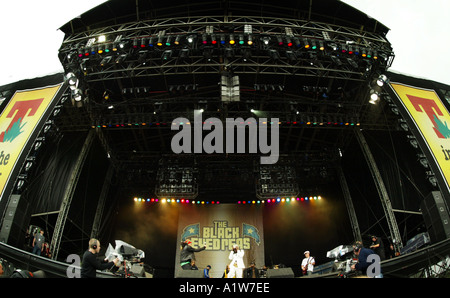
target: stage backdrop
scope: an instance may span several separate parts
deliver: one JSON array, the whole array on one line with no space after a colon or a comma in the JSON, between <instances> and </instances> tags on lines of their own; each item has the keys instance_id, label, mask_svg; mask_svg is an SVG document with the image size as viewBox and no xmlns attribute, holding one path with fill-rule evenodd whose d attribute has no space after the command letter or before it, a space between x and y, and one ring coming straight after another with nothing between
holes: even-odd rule
<instances>
[{"instance_id":1,"label":"stage backdrop","mask_svg":"<svg viewBox=\"0 0 450 298\"><path fill-rule=\"evenodd\" d=\"M207 265L211 265L210 276L214 278L221 278L229 261L228 257L233 245L238 244L241 249L244 249L244 263L247 268L253 260L259 269L264 265L264 246L263 231L262 206L251 205L245 206L237 206L233 204L210 204L208 205L202 205L184 206L180 209L177 242L177 254L175 260L175 278L181 270L180 259L181 242L187 239L191 239L193 248L198 248L206 244L206 249L200 252L195 253L196 259L196 264L199 270L203 270Z\"/></svg>"},{"instance_id":2,"label":"stage backdrop","mask_svg":"<svg viewBox=\"0 0 450 298\"><path fill-rule=\"evenodd\" d=\"M425 89L392 82L391 85L393 89L410 116L430 151L438 167L438 171L442 174L442 176L448 193L450 186L450 114L434 90Z\"/></svg>"}]
</instances>

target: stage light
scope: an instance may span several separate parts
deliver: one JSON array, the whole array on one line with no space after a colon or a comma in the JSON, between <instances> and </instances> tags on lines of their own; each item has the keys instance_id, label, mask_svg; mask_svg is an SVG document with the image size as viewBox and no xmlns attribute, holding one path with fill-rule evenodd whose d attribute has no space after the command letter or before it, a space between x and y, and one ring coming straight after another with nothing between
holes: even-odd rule
<instances>
[{"instance_id":1,"label":"stage light","mask_svg":"<svg viewBox=\"0 0 450 298\"><path fill-rule=\"evenodd\" d=\"M98 42L101 43L106 41L106 36L104 35L102 35L98 37Z\"/></svg>"},{"instance_id":2,"label":"stage light","mask_svg":"<svg viewBox=\"0 0 450 298\"><path fill-rule=\"evenodd\" d=\"M146 46L146 38L142 38L141 41L141 45L140 46L141 48L145 48Z\"/></svg>"},{"instance_id":3,"label":"stage light","mask_svg":"<svg viewBox=\"0 0 450 298\"><path fill-rule=\"evenodd\" d=\"M277 36L278 45L281 45L279 46L283 45L283 41L281 36Z\"/></svg>"},{"instance_id":4,"label":"stage light","mask_svg":"<svg viewBox=\"0 0 450 298\"><path fill-rule=\"evenodd\" d=\"M247 44L250 45L252 45L253 44L252 35L249 35L248 38Z\"/></svg>"},{"instance_id":5,"label":"stage light","mask_svg":"<svg viewBox=\"0 0 450 298\"><path fill-rule=\"evenodd\" d=\"M150 37L148 42L148 46L151 47L155 46L154 45L154 37Z\"/></svg>"},{"instance_id":6,"label":"stage light","mask_svg":"<svg viewBox=\"0 0 450 298\"><path fill-rule=\"evenodd\" d=\"M382 87L386 82L387 84L388 78L384 75L383 74L378 77L376 82L378 86Z\"/></svg>"},{"instance_id":7,"label":"stage light","mask_svg":"<svg viewBox=\"0 0 450 298\"><path fill-rule=\"evenodd\" d=\"M66 76L66 81L67 79L70 89L72 90L76 89L78 85L78 80L77 78L73 72L69 72Z\"/></svg>"},{"instance_id":8,"label":"stage light","mask_svg":"<svg viewBox=\"0 0 450 298\"><path fill-rule=\"evenodd\" d=\"M244 44L244 36L243 35L239 35L239 44L242 45Z\"/></svg>"},{"instance_id":9,"label":"stage light","mask_svg":"<svg viewBox=\"0 0 450 298\"><path fill-rule=\"evenodd\" d=\"M377 93L374 89L371 89L370 92L370 98L369 103L374 104L378 101L379 97L378 91Z\"/></svg>"},{"instance_id":10,"label":"stage light","mask_svg":"<svg viewBox=\"0 0 450 298\"><path fill-rule=\"evenodd\" d=\"M175 45L179 45L180 43L180 36L178 35L175 39L174 43Z\"/></svg>"},{"instance_id":11,"label":"stage light","mask_svg":"<svg viewBox=\"0 0 450 298\"><path fill-rule=\"evenodd\" d=\"M79 102L80 101L82 100L82 91L80 89L76 89L74 90L73 91L73 98L74 100Z\"/></svg>"},{"instance_id":12,"label":"stage light","mask_svg":"<svg viewBox=\"0 0 450 298\"><path fill-rule=\"evenodd\" d=\"M216 43L217 45L217 40L215 35L213 33L211 36L211 43L215 45Z\"/></svg>"},{"instance_id":13,"label":"stage light","mask_svg":"<svg viewBox=\"0 0 450 298\"><path fill-rule=\"evenodd\" d=\"M310 44L308 40L309 39L304 38L303 40L304 46L307 50L308 49L310 48Z\"/></svg>"},{"instance_id":14,"label":"stage light","mask_svg":"<svg viewBox=\"0 0 450 298\"><path fill-rule=\"evenodd\" d=\"M324 45L322 41L319 41L319 49L322 51L326 50L325 49Z\"/></svg>"},{"instance_id":15,"label":"stage light","mask_svg":"<svg viewBox=\"0 0 450 298\"><path fill-rule=\"evenodd\" d=\"M187 38L188 43L193 43L193 42L195 38L195 36L193 35L189 35Z\"/></svg>"},{"instance_id":16,"label":"stage light","mask_svg":"<svg viewBox=\"0 0 450 298\"><path fill-rule=\"evenodd\" d=\"M135 39L133 41L133 48L137 48L138 46L138 41L139 40Z\"/></svg>"},{"instance_id":17,"label":"stage light","mask_svg":"<svg viewBox=\"0 0 450 298\"><path fill-rule=\"evenodd\" d=\"M312 40L311 44L311 48L314 50L318 49L317 48L317 45L315 40Z\"/></svg>"},{"instance_id":18,"label":"stage light","mask_svg":"<svg viewBox=\"0 0 450 298\"><path fill-rule=\"evenodd\" d=\"M297 47L300 47L301 46L300 39L298 37L294 37L294 41Z\"/></svg>"},{"instance_id":19,"label":"stage light","mask_svg":"<svg viewBox=\"0 0 450 298\"><path fill-rule=\"evenodd\" d=\"M103 58L100 64L101 66L105 66L106 65L112 60L112 56L107 56Z\"/></svg>"},{"instance_id":20,"label":"stage light","mask_svg":"<svg viewBox=\"0 0 450 298\"><path fill-rule=\"evenodd\" d=\"M234 35L232 34L231 33L229 42L232 46L233 45L235 44Z\"/></svg>"},{"instance_id":21,"label":"stage light","mask_svg":"<svg viewBox=\"0 0 450 298\"><path fill-rule=\"evenodd\" d=\"M223 35L221 35L220 39L220 43L223 44L225 44L225 36Z\"/></svg>"},{"instance_id":22,"label":"stage light","mask_svg":"<svg viewBox=\"0 0 450 298\"><path fill-rule=\"evenodd\" d=\"M163 60L167 60L171 58L172 56L172 52L173 54L172 50L167 50L163 52L162 57Z\"/></svg>"},{"instance_id":23,"label":"stage light","mask_svg":"<svg viewBox=\"0 0 450 298\"><path fill-rule=\"evenodd\" d=\"M270 41L270 37L263 37L262 40L265 45L268 45Z\"/></svg>"}]
</instances>

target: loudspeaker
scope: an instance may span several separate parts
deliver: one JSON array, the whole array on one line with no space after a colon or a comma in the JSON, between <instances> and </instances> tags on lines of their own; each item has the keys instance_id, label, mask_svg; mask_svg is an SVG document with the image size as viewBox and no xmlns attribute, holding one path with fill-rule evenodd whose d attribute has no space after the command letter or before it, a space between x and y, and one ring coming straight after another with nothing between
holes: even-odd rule
<instances>
[{"instance_id":1,"label":"loudspeaker","mask_svg":"<svg viewBox=\"0 0 450 298\"><path fill-rule=\"evenodd\" d=\"M177 278L202 278L204 277L203 272L203 270L183 270L181 269L178 273L176 277Z\"/></svg>"},{"instance_id":2,"label":"loudspeaker","mask_svg":"<svg viewBox=\"0 0 450 298\"><path fill-rule=\"evenodd\" d=\"M429 235L432 242L438 242L450 238L450 217L444 202L441 192L437 191L433 191L422 201L421 205L421 209L425 224Z\"/></svg>"},{"instance_id":3,"label":"loudspeaker","mask_svg":"<svg viewBox=\"0 0 450 298\"><path fill-rule=\"evenodd\" d=\"M28 203L24 200L21 201L21 195L13 194L10 198L6 207L6 210L2 226L0 230L0 241L7 243L14 246L21 247L20 245L24 242L25 233L26 229L25 224L25 219L28 218L27 212L28 210Z\"/></svg>"},{"instance_id":4,"label":"loudspeaker","mask_svg":"<svg viewBox=\"0 0 450 298\"><path fill-rule=\"evenodd\" d=\"M268 269L267 272L267 278L294 278L294 274L292 269L288 267L289 268L272 269Z\"/></svg>"}]
</instances>

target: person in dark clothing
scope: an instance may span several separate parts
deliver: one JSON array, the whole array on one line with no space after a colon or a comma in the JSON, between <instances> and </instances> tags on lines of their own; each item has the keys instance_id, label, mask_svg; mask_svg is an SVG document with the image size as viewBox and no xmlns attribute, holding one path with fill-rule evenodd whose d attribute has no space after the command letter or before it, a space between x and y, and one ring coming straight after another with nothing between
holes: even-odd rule
<instances>
[{"instance_id":1,"label":"person in dark clothing","mask_svg":"<svg viewBox=\"0 0 450 298\"><path fill-rule=\"evenodd\" d=\"M250 267L245 269L244 272L244 278L260 278L260 274L258 269L256 268L255 263L256 262L251 262Z\"/></svg>"},{"instance_id":2,"label":"person in dark clothing","mask_svg":"<svg viewBox=\"0 0 450 298\"><path fill-rule=\"evenodd\" d=\"M190 270L191 268L191 261L196 259L195 258L195 252L199 252L206 249L206 246L205 246L201 248L195 249L191 246L192 242L190 240L186 240L181 243L180 264L183 270Z\"/></svg>"},{"instance_id":3,"label":"person in dark clothing","mask_svg":"<svg viewBox=\"0 0 450 298\"><path fill-rule=\"evenodd\" d=\"M102 263L96 256L100 251L100 241L94 238L89 240L89 249L85 251L82 259L81 270L81 278L96 278L96 270L103 270L112 268L114 266L119 266L119 259L117 258L110 262L107 262L105 259Z\"/></svg>"},{"instance_id":4,"label":"person in dark clothing","mask_svg":"<svg viewBox=\"0 0 450 298\"><path fill-rule=\"evenodd\" d=\"M383 242L381 239L374 235L372 237L372 243L370 247L374 252L380 256L380 260L382 261L385 260L385 252Z\"/></svg>"},{"instance_id":5,"label":"person in dark clothing","mask_svg":"<svg viewBox=\"0 0 450 298\"><path fill-rule=\"evenodd\" d=\"M355 254L358 258L358 262L350 267L353 270L361 271L362 274L367 276L367 271L369 267L373 264L374 264L375 260L374 258L370 258L370 262L368 259L370 255L375 255L375 252L371 249L365 248L360 244L356 244L354 247L354 252ZM381 271L380 274L376 277L382 277Z\"/></svg>"}]
</instances>

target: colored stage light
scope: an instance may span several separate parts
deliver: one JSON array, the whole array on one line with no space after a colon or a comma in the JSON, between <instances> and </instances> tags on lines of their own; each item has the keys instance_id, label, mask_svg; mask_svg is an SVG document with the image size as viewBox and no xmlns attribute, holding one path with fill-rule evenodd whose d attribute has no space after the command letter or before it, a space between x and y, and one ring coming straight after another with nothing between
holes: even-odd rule
<instances>
[{"instance_id":1,"label":"colored stage light","mask_svg":"<svg viewBox=\"0 0 450 298\"><path fill-rule=\"evenodd\" d=\"M230 35L230 38L229 43L233 45L235 44L234 36L232 35Z\"/></svg>"},{"instance_id":2,"label":"colored stage light","mask_svg":"<svg viewBox=\"0 0 450 298\"><path fill-rule=\"evenodd\" d=\"M207 36L208 35L204 34L202 36L202 42L203 44L207 44Z\"/></svg>"},{"instance_id":3,"label":"colored stage light","mask_svg":"<svg viewBox=\"0 0 450 298\"><path fill-rule=\"evenodd\" d=\"M307 49L309 49L311 45L310 44L308 40L309 39L304 38L306 39L303 39L304 47Z\"/></svg>"},{"instance_id":4,"label":"colored stage light","mask_svg":"<svg viewBox=\"0 0 450 298\"><path fill-rule=\"evenodd\" d=\"M180 36L178 35L175 39L174 43L175 45L179 45L180 43Z\"/></svg>"},{"instance_id":5,"label":"colored stage light","mask_svg":"<svg viewBox=\"0 0 450 298\"><path fill-rule=\"evenodd\" d=\"M278 45L281 45L279 46L283 45L283 41L281 36L277 36L277 39Z\"/></svg>"},{"instance_id":6,"label":"colored stage light","mask_svg":"<svg viewBox=\"0 0 450 298\"><path fill-rule=\"evenodd\" d=\"M324 45L322 41L319 41L319 49L322 51L326 50L325 49Z\"/></svg>"},{"instance_id":7,"label":"colored stage light","mask_svg":"<svg viewBox=\"0 0 450 298\"><path fill-rule=\"evenodd\" d=\"M215 45L216 43L217 45L217 40L215 35L211 35L211 43Z\"/></svg>"},{"instance_id":8,"label":"colored stage light","mask_svg":"<svg viewBox=\"0 0 450 298\"><path fill-rule=\"evenodd\" d=\"M252 36L250 35L249 34L247 44L250 45L254 44L253 43Z\"/></svg>"},{"instance_id":9,"label":"colored stage light","mask_svg":"<svg viewBox=\"0 0 450 298\"><path fill-rule=\"evenodd\" d=\"M239 37L239 44L243 45L244 43L244 37L245 36L241 35Z\"/></svg>"}]
</instances>

